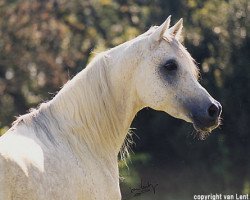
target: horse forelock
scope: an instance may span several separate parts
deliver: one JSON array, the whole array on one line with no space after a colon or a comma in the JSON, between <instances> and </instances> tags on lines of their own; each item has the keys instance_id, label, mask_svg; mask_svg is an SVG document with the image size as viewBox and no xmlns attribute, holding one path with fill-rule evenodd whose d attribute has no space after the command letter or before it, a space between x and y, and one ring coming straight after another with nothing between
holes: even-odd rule
<instances>
[{"instance_id":1,"label":"horse forelock","mask_svg":"<svg viewBox=\"0 0 250 200\"><path fill-rule=\"evenodd\" d=\"M166 33L163 37L162 39L169 44L170 44L171 48L174 48L176 52L178 51L182 52L180 53L187 58L190 64L190 69L192 72L192 74L197 78L195 79L199 79L200 75L200 73L199 69L195 60L190 54L180 41L176 39L173 35ZM159 26L151 26L149 30L142 34L137 37L139 39L143 37L147 37L151 35L158 27ZM136 41L135 39L134 41Z\"/></svg>"}]
</instances>

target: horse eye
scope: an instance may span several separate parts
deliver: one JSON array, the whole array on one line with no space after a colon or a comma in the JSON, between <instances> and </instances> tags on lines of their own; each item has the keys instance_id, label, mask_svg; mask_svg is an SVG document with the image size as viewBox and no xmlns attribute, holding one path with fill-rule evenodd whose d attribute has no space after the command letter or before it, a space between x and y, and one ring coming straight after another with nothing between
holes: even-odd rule
<instances>
[{"instance_id":1,"label":"horse eye","mask_svg":"<svg viewBox=\"0 0 250 200\"><path fill-rule=\"evenodd\" d=\"M168 70L168 71L172 71L177 70L177 66L176 62L171 60L172 61L167 61L164 66L164 68Z\"/></svg>"}]
</instances>

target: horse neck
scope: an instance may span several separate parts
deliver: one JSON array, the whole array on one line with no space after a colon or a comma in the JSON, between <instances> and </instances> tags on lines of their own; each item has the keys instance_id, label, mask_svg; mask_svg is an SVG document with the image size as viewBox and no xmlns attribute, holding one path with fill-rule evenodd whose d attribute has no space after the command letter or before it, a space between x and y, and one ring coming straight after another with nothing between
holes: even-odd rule
<instances>
[{"instance_id":1,"label":"horse neck","mask_svg":"<svg viewBox=\"0 0 250 200\"><path fill-rule=\"evenodd\" d=\"M86 69L81 72L65 85L62 89L51 102L51 109L61 126L60 129L67 133L70 142L70 136L68 133L72 133L76 137L78 142L81 141L87 145L89 150L93 152L94 155L99 155L102 157L109 155L116 159L121 148L132 121L136 113L139 109L133 98L135 95L131 89L130 75L126 76L127 78L118 77L118 72L123 71L124 66L113 63L106 59L104 55L100 55L95 58ZM79 145L71 144L74 146L78 146L79 153L84 153L79 150L80 149ZM117 77L113 77L115 74Z\"/></svg>"}]
</instances>

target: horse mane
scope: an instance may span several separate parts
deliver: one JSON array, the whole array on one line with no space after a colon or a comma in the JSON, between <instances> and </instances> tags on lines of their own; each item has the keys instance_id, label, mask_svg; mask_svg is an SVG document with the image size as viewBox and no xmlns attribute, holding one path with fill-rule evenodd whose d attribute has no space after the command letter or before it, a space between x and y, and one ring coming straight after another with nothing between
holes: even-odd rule
<instances>
[{"instance_id":1,"label":"horse mane","mask_svg":"<svg viewBox=\"0 0 250 200\"><path fill-rule=\"evenodd\" d=\"M32 109L29 113L21 116L12 124L15 128L18 124L23 123L28 126L32 125L38 138L42 139L43 135L41 131L46 135L50 142L54 142L53 133L55 131L60 132L68 137L77 137L74 141L83 140L88 147L88 149L96 149L103 147L102 151L106 154L110 154L110 147L117 149L119 149L122 142L120 138L123 138L124 142L120 151L120 155L122 159L129 155L128 151L131 140L130 133L125 139L125 133L120 129L121 123L119 120L119 110L115 102L111 88L108 71L108 58L105 51L97 55L89 64L85 69L80 72L71 80L67 82L54 98L46 103L42 103L40 107L36 109ZM78 144L72 144L73 147L77 148Z\"/></svg>"}]
</instances>

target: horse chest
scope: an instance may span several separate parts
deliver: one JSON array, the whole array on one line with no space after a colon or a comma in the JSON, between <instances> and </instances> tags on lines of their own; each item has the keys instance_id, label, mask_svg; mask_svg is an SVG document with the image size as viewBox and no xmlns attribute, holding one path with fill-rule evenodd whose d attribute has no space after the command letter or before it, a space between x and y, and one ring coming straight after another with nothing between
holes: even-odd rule
<instances>
[{"instance_id":1,"label":"horse chest","mask_svg":"<svg viewBox=\"0 0 250 200\"><path fill-rule=\"evenodd\" d=\"M67 193L70 192L72 193L69 199L75 200L120 200L121 196L120 192L118 170L115 171L116 167L108 167L101 162L95 159L86 151L82 157L79 157L71 153L60 154L57 156L63 156L56 160L62 161L57 165L53 162L51 162L51 167L55 168L56 165L55 175L56 173L55 180L58 176L64 184L64 186L58 191L62 191L66 193L65 196L68 196ZM53 183L50 185L59 185L54 183ZM73 198L71 197L76 196Z\"/></svg>"},{"instance_id":2,"label":"horse chest","mask_svg":"<svg viewBox=\"0 0 250 200\"><path fill-rule=\"evenodd\" d=\"M88 174L85 178L82 179L82 188L81 192L82 192L79 199L84 200L96 200L94 199L101 200L120 200L121 198L118 180L116 181L118 182L115 181L106 174L103 174L101 171L97 170L93 171L93 172Z\"/></svg>"},{"instance_id":3,"label":"horse chest","mask_svg":"<svg viewBox=\"0 0 250 200\"><path fill-rule=\"evenodd\" d=\"M88 160L84 160L80 163L83 176L79 177L80 181L81 193L79 197L79 199L84 200L120 200L121 198L120 190L119 185L119 180L118 169L117 171L115 166L113 171L110 167L104 166L106 165L102 163L94 160L90 161Z\"/></svg>"}]
</instances>

